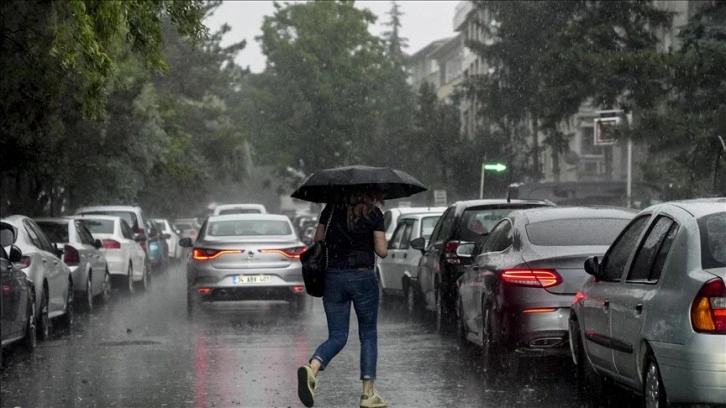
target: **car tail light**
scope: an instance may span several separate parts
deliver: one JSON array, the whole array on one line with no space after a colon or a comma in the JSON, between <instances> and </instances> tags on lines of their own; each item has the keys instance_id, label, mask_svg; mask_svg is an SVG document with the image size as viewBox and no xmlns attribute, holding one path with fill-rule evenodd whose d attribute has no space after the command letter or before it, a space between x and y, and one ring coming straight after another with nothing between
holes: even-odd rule
<instances>
[{"instance_id":1,"label":"car tail light","mask_svg":"<svg viewBox=\"0 0 726 408\"><path fill-rule=\"evenodd\" d=\"M194 248L192 255L193 260L202 261L214 259L224 254L233 253L239 253L244 250L222 250L202 248Z\"/></svg>"},{"instance_id":2,"label":"car tail light","mask_svg":"<svg viewBox=\"0 0 726 408\"><path fill-rule=\"evenodd\" d=\"M121 247L121 243L115 240L109 239L105 239L103 240L102 241L102 247L106 249L120 249Z\"/></svg>"},{"instance_id":3,"label":"car tail light","mask_svg":"<svg viewBox=\"0 0 726 408\"><path fill-rule=\"evenodd\" d=\"M72 246L67 245L64 247L63 262L67 265L72 266L80 264L80 256L78 251Z\"/></svg>"},{"instance_id":4,"label":"car tail light","mask_svg":"<svg viewBox=\"0 0 726 408\"><path fill-rule=\"evenodd\" d=\"M546 288L556 286L562 283L562 277L553 270L505 270L500 275L501 279L506 283L514 285Z\"/></svg>"},{"instance_id":5,"label":"car tail light","mask_svg":"<svg viewBox=\"0 0 726 408\"><path fill-rule=\"evenodd\" d=\"M289 258L299 259L301 254L308 248L305 246L299 246L297 247L286 248L280 249L263 249L258 251L261 253L275 253L283 255Z\"/></svg>"},{"instance_id":6,"label":"car tail light","mask_svg":"<svg viewBox=\"0 0 726 408\"><path fill-rule=\"evenodd\" d=\"M198 291L200 294L207 295L211 293L211 288L198 288Z\"/></svg>"},{"instance_id":7,"label":"car tail light","mask_svg":"<svg viewBox=\"0 0 726 408\"><path fill-rule=\"evenodd\" d=\"M445 246L445 254L446 262L452 264L460 264L460 258L455 254L460 244L460 241L448 241Z\"/></svg>"},{"instance_id":8,"label":"car tail light","mask_svg":"<svg viewBox=\"0 0 726 408\"><path fill-rule=\"evenodd\" d=\"M294 292L299 293L305 290L305 287L303 286L293 286L293 290Z\"/></svg>"},{"instance_id":9,"label":"car tail light","mask_svg":"<svg viewBox=\"0 0 726 408\"><path fill-rule=\"evenodd\" d=\"M29 267L31 263L31 258L28 256L23 256L19 262L15 263L15 266L20 269L24 269Z\"/></svg>"},{"instance_id":10,"label":"car tail light","mask_svg":"<svg viewBox=\"0 0 726 408\"><path fill-rule=\"evenodd\" d=\"M705 283L694 300L691 307L691 318L694 331L701 332L719 334L726 334L726 287L722 279L716 278Z\"/></svg>"}]
</instances>

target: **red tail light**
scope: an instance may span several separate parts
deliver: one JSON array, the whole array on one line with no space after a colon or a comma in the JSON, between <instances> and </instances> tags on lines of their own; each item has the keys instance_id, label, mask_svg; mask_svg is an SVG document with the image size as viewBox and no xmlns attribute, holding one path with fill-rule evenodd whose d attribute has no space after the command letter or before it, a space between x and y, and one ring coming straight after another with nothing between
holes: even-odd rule
<instances>
[{"instance_id":1,"label":"red tail light","mask_svg":"<svg viewBox=\"0 0 726 408\"><path fill-rule=\"evenodd\" d=\"M505 270L500 274L501 279L506 283L514 285L546 288L556 286L562 283L562 279L556 271L550 270Z\"/></svg>"},{"instance_id":2,"label":"red tail light","mask_svg":"<svg viewBox=\"0 0 726 408\"><path fill-rule=\"evenodd\" d=\"M719 334L726 334L726 287L722 279L716 278L705 283L694 300L691 307L691 318L694 331L701 332Z\"/></svg>"},{"instance_id":3,"label":"red tail light","mask_svg":"<svg viewBox=\"0 0 726 408\"><path fill-rule=\"evenodd\" d=\"M109 239L105 239L103 240L102 241L102 247L106 249L120 249L121 247L121 243L115 240Z\"/></svg>"},{"instance_id":4,"label":"red tail light","mask_svg":"<svg viewBox=\"0 0 726 408\"><path fill-rule=\"evenodd\" d=\"M305 246L299 246L297 247L286 248L280 249L263 249L258 251L261 253L275 253L283 255L289 258L299 259L301 254L308 248Z\"/></svg>"},{"instance_id":5,"label":"red tail light","mask_svg":"<svg viewBox=\"0 0 726 408\"><path fill-rule=\"evenodd\" d=\"M80 256L78 251L72 246L66 245L64 248L63 262L67 265L70 266L78 265L80 262Z\"/></svg>"},{"instance_id":6,"label":"red tail light","mask_svg":"<svg viewBox=\"0 0 726 408\"><path fill-rule=\"evenodd\" d=\"M30 266L31 262L31 258L28 256L23 256L20 261L20 262L15 263L15 266L20 269L24 269Z\"/></svg>"},{"instance_id":7,"label":"red tail light","mask_svg":"<svg viewBox=\"0 0 726 408\"><path fill-rule=\"evenodd\" d=\"M305 287L303 286L293 286L293 291L297 293L301 292L305 290Z\"/></svg>"},{"instance_id":8,"label":"red tail light","mask_svg":"<svg viewBox=\"0 0 726 408\"><path fill-rule=\"evenodd\" d=\"M447 263L456 264L460 264L460 258L456 255L456 251L460 245L460 241L448 241L445 246L445 256Z\"/></svg>"},{"instance_id":9,"label":"red tail light","mask_svg":"<svg viewBox=\"0 0 726 408\"><path fill-rule=\"evenodd\" d=\"M209 295L211 292L211 288L198 288L198 292L201 294L205 295Z\"/></svg>"},{"instance_id":10,"label":"red tail light","mask_svg":"<svg viewBox=\"0 0 726 408\"><path fill-rule=\"evenodd\" d=\"M200 261L210 260L218 257L224 254L232 253L236 253L238 254L244 250L223 250L200 248L193 248L192 258L195 260Z\"/></svg>"}]
</instances>

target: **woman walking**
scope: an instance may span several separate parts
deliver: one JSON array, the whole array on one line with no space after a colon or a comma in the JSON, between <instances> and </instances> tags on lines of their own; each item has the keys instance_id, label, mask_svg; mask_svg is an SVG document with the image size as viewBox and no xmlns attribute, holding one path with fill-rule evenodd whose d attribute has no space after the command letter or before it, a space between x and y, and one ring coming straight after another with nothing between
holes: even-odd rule
<instances>
[{"instance_id":1,"label":"woman walking","mask_svg":"<svg viewBox=\"0 0 726 408\"><path fill-rule=\"evenodd\" d=\"M324 370L335 356L345 347L348 338L351 302L355 310L359 325L358 331L361 344L360 361L360 378L362 382L361 408L382 408L387 406L386 401L374 389L377 359L377 320L379 300L378 283L374 270L375 256L386 257L387 253L383 215L378 205L382 204L383 194L375 190L357 189L344 194L336 202L328 203L321 214L315 236L315 241L325 240L328 250L328 263L323 300L328 326L328 339L317 348L309 362L298 369L298 394L301 401L306 407L313 407L318 372Z\"/></svg>"}]
</instances>

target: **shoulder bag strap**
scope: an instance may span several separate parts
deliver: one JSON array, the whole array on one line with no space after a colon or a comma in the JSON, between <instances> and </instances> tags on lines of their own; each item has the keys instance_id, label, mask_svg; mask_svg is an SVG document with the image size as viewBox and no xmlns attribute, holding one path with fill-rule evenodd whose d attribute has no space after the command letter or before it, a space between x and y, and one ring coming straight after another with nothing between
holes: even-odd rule
<instances>
[{"instance_id":1,"label":"shoulder bag strap","mask_svg":"<svg viewBox=\"0 0 726 408\"><path fill-rule=\"evenodd\" d=\"M328 248L326 243L325 242L326 237L327 239L327 234L335 209L335 205L331 206L331 211L327 222L326 225L325 233L322 241L324 249L325 249L325 256L324 267L323 271L327 271L328 265Z\"/></svg>"}]
</instances>

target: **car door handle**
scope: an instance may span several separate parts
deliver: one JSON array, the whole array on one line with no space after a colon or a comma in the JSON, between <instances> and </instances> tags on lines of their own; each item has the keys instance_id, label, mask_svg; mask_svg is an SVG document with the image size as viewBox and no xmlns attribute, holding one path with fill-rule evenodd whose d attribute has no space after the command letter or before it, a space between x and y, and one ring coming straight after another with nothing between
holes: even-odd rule
<instances>
[{"instance_id":1,"label":"car door handle","mask_svg":"<svg viewBox=\"0 0 726 408\"><path fill-rule=\"evenodd\" d=\"M407 253L404 253L403 258L406 259L407 257Z\"/></svg>"},{"instance_id":2,"label":"car door handle","mask_svg":"<svg viewBox=\"0 0 726 408\"><path fill-rule=\"evenodd\" d=\"M642 313L643 308L643 304L642 303L638 303L635 307L635 311L637 315L638 314Z\"/></svg>"},{"instance_id":3,"label":"car door handle","mask_svg":"<svg viewBox=\"0 0 726 408\"><path fill-rule=\"evenodd\" d=\"M47 263L47 260L45 259L42 260L43 263Z\"/></svg>"},{"instance_id":4,"label":"car door handle","mask_svg":"<svg viewBox=\"0 0 726 408\"><path fill-rule=\"evenodd\" d=\"M609 302L610 304L609 300L605 300L603 303L603 310L606 310L606 312L609 308Z\"/></svg>"}]
</instances>

